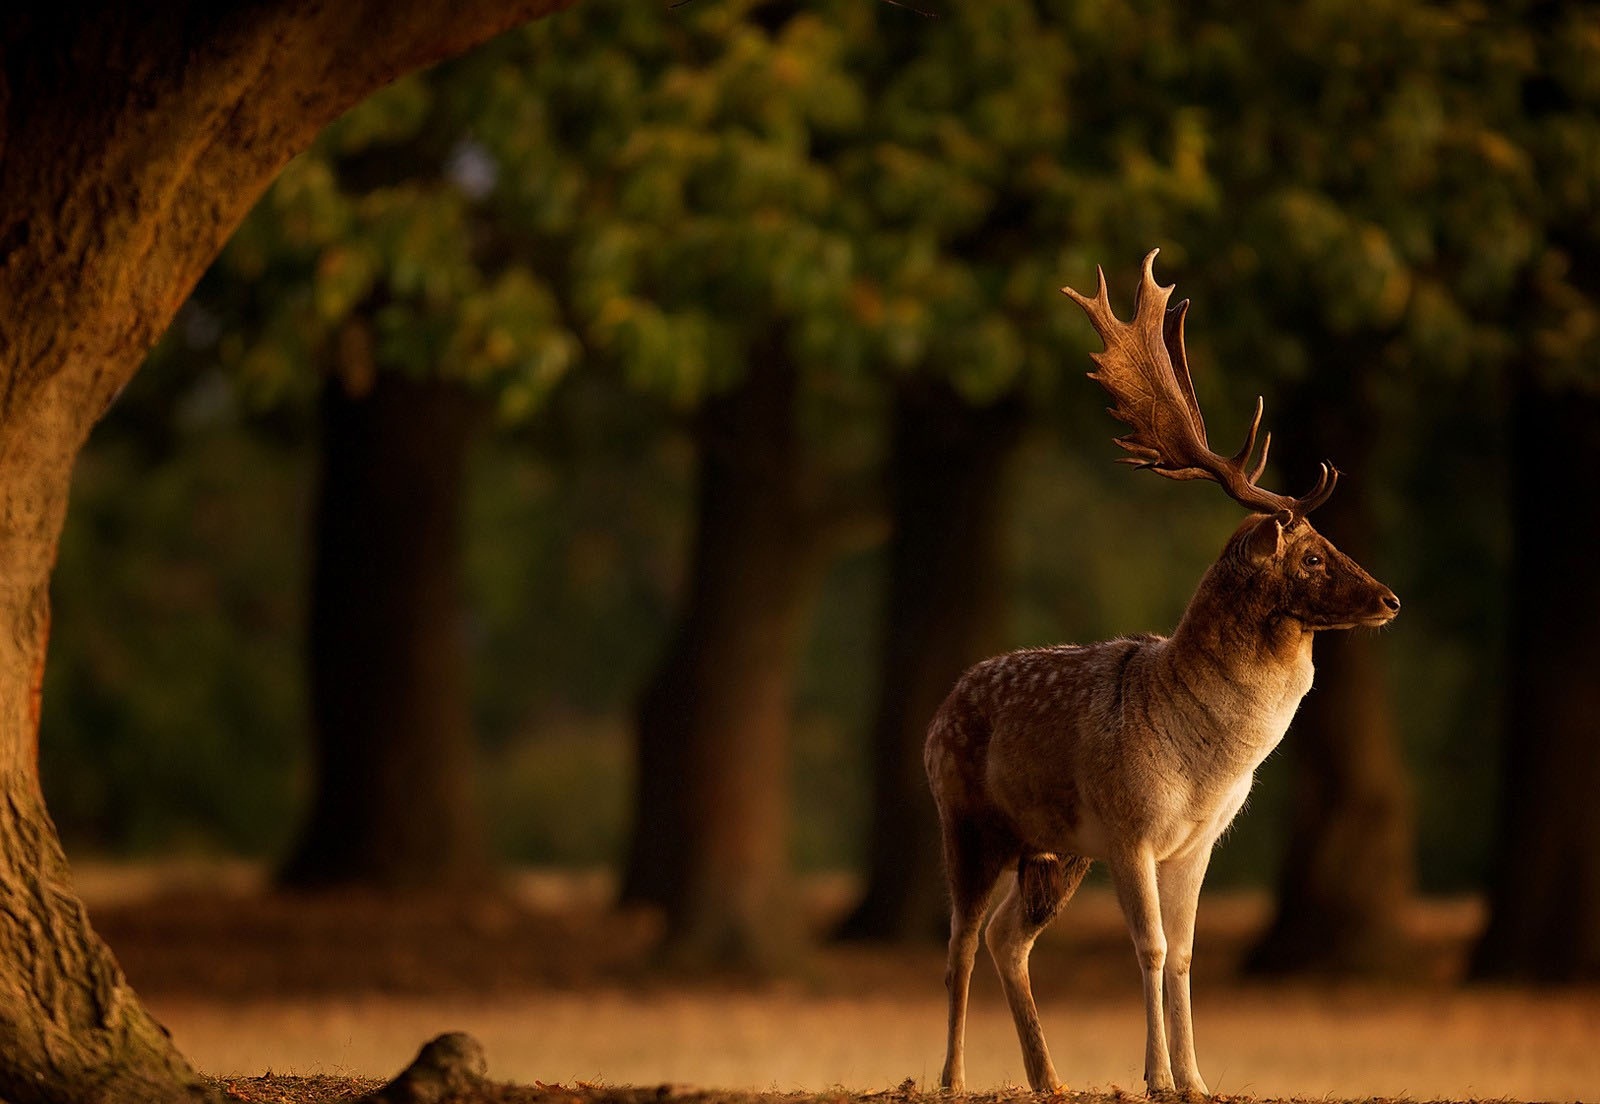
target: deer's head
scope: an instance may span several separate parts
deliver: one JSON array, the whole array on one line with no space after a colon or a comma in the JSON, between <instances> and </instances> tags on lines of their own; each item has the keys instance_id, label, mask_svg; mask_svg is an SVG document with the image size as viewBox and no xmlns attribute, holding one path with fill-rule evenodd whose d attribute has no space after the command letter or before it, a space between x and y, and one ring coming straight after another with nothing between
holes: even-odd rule
<instances>
[{"instance_id":1,"label":"deer's head","mask_svg":"<svg viewBox=\"0 0 1600 1104\"><path fill-rule=\"evenodd\" d=\"M1315 486L1299 498L1269 492L1256 484L1266 466L1272 434L1262 437L1259 455L1253 462L1264 406L1260 397L1245 442L1231 458L1211 451L1187 362L1183 332L1188 300L1167 307L1173 288L1158 286L1152 273L1157 249L1146 255L1132 322L1123 323L1111 310L1104 273L1099 269L1097 293L1092 299L1069 288L1061 289L1085 310L1106 348L1092 357L1098 370L1089 374L1113 397L1112 414L1132 429L1115 442L1131 454L1120 461L1177 480L1207 480L1219 483L1236 502L1259 513L1240 525L1224 554L1242 590L1238 598L1263 613L1292 618L1311 630L1382 625L1399 612L1399 599L1313 528L1306 515L1331 497L1340 473L1325 461Z\"/></svg>"},{"instance_id":2,"label":"deer's head","mask_svg":"<svg viewBox=\"0 0 1600 1104\"><path fill-rule=\"evenodd\" d=\"M1281 515L1254 515L1238 527L1225 552L1238 600L1251 606L1259 616L1291 618L1309 631L1381 626L1394 617L1401 607L1397 597L1304 520Z\"/></svg>"}]
</instances>

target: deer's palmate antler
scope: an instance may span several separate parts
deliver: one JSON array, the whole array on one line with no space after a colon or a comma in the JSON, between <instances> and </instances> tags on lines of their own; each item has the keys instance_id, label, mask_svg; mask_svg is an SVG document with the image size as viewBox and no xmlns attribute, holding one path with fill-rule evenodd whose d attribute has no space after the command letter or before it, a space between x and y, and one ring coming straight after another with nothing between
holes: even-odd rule
<instances>
[{"instance_id":1,"label":"deer's palmate antler","mask_svg":"<svg viewBox=\"0 0 1600 1104\"><path fill-rule=\"evenodd\" d=\"M1261 417L1260 401L1243 449L1228 459L1211 452L1190 376L1182 337L1186 302L1167 310L1171 289L1157 285L1147 256L1132 322L1123 324L1110 309L1103 274L1094 299L1066 290L1085 310L1106 344L1092 374L1113 396L1112 413L1132 428L1120 441L1131 463L1173 479L1212 479L1254 514L1242 523L1203 578L1171 638L1150 635L1013 652L978 664L964 674L930 723L924 760L939 813L952 907L948 970L949 1032L942 1084L962 1088L968 985L992 888L1009 868L1017 874L985 934L1017 1026L1029 1083L1039 1092L1059 1088L1030 990L1027 962L1035 938L1071 897L1094 859L1108 864L1142 972L1147 1023L1145 1077L1151 1090L1207 1091L1196 1062L1190 1010L1189 970L1199 890L1213 846L1245 802L1256 768L1281 739L1312 680L1311 641L1316 630L1382 625L1399 610L1399 599L1316 532L1304 515L1327 499L1338 474L1328 463L1311 493L1296 499L1259 488L1268 441L1252 466Z\"/></svg>"},{"instance_id":2,"label":"deer's palmate antler","mask_svg":"<svg viewBox=\"0 0 1600 1104\"><path fill-rule=\"evenodd\" d=\"M1092 300L1071 288L1060 289L1084 309L1106 347L1091 357L1099 369L1088 376L1100 383L1115 401L1109 412L1133 429L1115 442L1132 455L1121 461L1178 480L1207 479L1220 483L1231 497L1251 510L1300 518L1328 500L1340 473L1325 461L1315 487L1300 499L1274 493L1256 485L1267 464L1272 434L1267 432L1254 468L1249 468L1265 408L1260 397L1244 445L1230 458L1211 451L1188 366L1183 334L1189 300L1166 307L1174 288L1157 285L1152 272L1157 249L1145 256L1132 322L1124 323L1111 311L1104 272L1097 266L1098 291Z\"/></svg>"}]
</instances>

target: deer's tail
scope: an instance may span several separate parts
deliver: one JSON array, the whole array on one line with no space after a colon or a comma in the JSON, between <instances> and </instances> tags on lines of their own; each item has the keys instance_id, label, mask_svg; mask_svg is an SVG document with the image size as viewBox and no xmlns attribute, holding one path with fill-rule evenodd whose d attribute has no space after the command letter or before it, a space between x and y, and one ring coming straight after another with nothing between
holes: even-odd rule
<instances>
[{"instance_id":1,"label":"deer's tail","mask_svg":"<svg viewBox=\"0 0 1600 1104\"><path fill-rule=\"evenodd\" d=\"M1049 922L1073 896L1092 864L1089 859L1074 855L1058 856L1049 852L1022 856L1018 863L1017 878L1024 918L1029 924L1041 927Z\"/></svg>"}]
</instances>

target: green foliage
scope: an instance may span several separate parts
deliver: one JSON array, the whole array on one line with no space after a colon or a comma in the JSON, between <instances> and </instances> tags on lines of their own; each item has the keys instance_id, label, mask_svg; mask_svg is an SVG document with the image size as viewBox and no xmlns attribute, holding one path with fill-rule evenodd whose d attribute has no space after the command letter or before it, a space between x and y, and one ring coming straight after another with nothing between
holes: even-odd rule
<instances>
[{"instance_id":1,"label":"green foliage","mask_svg":"<svg viewBox=\"0 0 1600 1104\"><path fill-rule=\"evenodd\" d=\"M939 373L977 404L1022 389L1043 417L1013 503L1016 643L1167 628L1237 513L1226 501L1115 470L1099 396L1079 375L1095 339L1058 286L1087 287L1103 262L1123 313L1139 256L1161 245L1160 276L1192 298L1190 353L1215 440L1231 446L1257 392L1274 412L1313 375L1335 399L1363 386L1381 419L1376 469L1348 477L1376 508L1385 540L1374 566L1406 596L1408 616L1390 638L1404 723L1423 806L1424 870L1457 884L1478 872L1491 776L1501 606L1495 595L1508 544L1499 412L1507 371L1535 370L1549 387L1599 387L1600 31L1579 9L1511 18L1474 2L1314 0L1240 15L1235 5L1138 0L985 0L925 19L898 6L847 0L656 5L589 0L362 104L289 167L204 282L174 338L92 444L62 558L44 754L65 827L81 817L101 841L170 840L192 830L115 779L149 778L144 792L228 847L272 847L298 771L297 589L306 404L320 377L367 348L376 370L445 374L486 392L518 434L488 443L476 461L470 542L479 716L501 802L532 777L594 778L616 766L610 744L671 610L687 506L686 453L665 412L690 410L769 355L792 357L806 380L805 439L822 469L860 479L878 459L884 390L908 373ZM843 567L823 608L805 682L800 777L835 836L799 841L808 861L840 854L861 825L861 759L878 567L869 557ZM591 855L569 837L522 822L521 854ZM615 778L588 811L621 809Z\"/></svg>"},{"instance_id":2,"label":"green foliage","mask_svg":"<svg viewBox=\"0 0 1600 1104\"><path fill-rule=\"evenodd\" d=\"M301 757L297 740L304 691L298 645L304 578L302 541L307 456L273 427L240 420L228 380L211 371L189 377L155 364L144 372L84 453L75 475L73 508L62 540L53 586L53 626L42 719L41 772L53 814L69 846L123 852L186 850L262 853L283 845L291 829Z\"/></svg>"},{"instance_id":3,"label":"green foliage","mask_svg":"<svg viewBox=\"0 0 1600 1104\"><path fill-rule=\"evenodd\" d=\"M562 320L556 295L536 267L485 245L472 198L488 168L439 148L440 130L449 126L427 77L411 77L389 88L337 121L310 151L293 160L234 238L198 296L205 308L244 322L221 342L218 359L238 371L248 397L264 405L314 395L320 371L350 371L348 335L354 324L371 328L373 368L455 379L494 395L502 414L513 421L530 415L578 356L576 342Z\"/></svg>"}]
</instances>

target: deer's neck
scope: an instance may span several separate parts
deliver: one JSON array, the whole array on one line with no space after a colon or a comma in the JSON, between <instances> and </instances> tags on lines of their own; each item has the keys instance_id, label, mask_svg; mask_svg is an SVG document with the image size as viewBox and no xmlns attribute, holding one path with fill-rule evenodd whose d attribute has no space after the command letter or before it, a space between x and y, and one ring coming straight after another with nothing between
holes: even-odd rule
<instances>
[{"instance_id":1,"label":"deer's neck","mask_svg":"<svg viewBox=\"0 0 1600 1104\"><path fill-rule=\"evenodd\" d=\"M1202 583L1163 652L1164 676L1170 683L1171 698L1187 719L1190 765L1196 772L1234 775L1253 770L1281 739L1312 680L1311 633L1294 619L1271 614L1219 578L1215 568Z\"/></svg>"}]
</instances>

